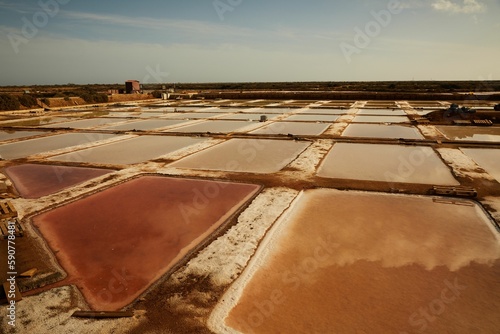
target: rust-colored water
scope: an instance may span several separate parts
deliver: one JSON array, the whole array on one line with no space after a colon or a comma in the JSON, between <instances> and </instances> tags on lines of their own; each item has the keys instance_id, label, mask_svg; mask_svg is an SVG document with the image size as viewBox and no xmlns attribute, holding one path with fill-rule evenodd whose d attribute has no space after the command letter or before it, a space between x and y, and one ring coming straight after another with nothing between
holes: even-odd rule
<instances>
[{"instance_id":1,"label":"rust-colored water","mask_svg":"<svg viewBox=\"0 0 500 334\"><path fill-rule=\"evenodd\" d=\"M204 181L158 177L139 178L43 214L33 218L34 225L39 229L62 266L69 273L69 280L75 282L91 306L99 310L117 310L129 304L155 281L219 226L237 209L260 189L258 185Z\"/></svg>"},{"instance_id":2,"label":"rust-colored water","mask_svg":"<svg viewBox=\"0 0 500 334\"><path fill-rule=\"evenodd\" d=\"M464 202L460 205L436 203L430 198L385 195L327 190L313 190L306 193L293 209L293 214L280 223L281 229L275 229L261 247L258 260L252 263L243 276L248 282L238 303L226 319L227 325L244 333L492 333L497 333L500 323L498 312L500 305L500 246L497 232L481 210L471 202Z\"/></svg>"},{"instance_id":3,"label":"rust-colored water","mask_svg":"<svg viewBox=\"0 0 500 334\"><path fill-rule=\"evenodd\" d=\"M24 165L14 166L6 168L6 172L13 182L16 188L22 197L31 199L41 197L52 194L69 187L112 172L110 170L90 168L68 167L65 166L26 164Z\"/></svg>"}]
</instances>

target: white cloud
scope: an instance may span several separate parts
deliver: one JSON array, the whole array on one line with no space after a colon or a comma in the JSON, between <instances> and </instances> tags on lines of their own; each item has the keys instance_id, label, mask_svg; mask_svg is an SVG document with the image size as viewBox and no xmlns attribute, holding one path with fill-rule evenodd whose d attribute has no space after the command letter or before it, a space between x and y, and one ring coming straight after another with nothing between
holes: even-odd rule
<instances>
[{"instance_id":1,"label":"white cloud","mask_svg":"<svg viewBox=\"0 0 500 334\"><path fill-rule=\"evenodd\" d=\"M437 11L446 12L454 14L472 14L481 13L485 11L487 6L479 0L458 0L460 1L452 0L437 0L432 3L432 7Z\"/></svg>"},{"instance_id":2,"label":"white cloud","mask_svg":"<svg viewBox=\"0 0 500 334\"><path fill-rule=\"evenodd\" d=\"M70 11L63 11L65 17L76 20L89 21L99 23L149 29L170 30L181 31L196 34L220 35L225 36L229 35L236 36L246 36L251 35L251 30L243 28L229 27L225 25L191 20L167 19L156 19L144 17L132 17L116 15L110 15Z\"/></svg>"}]
</instances>

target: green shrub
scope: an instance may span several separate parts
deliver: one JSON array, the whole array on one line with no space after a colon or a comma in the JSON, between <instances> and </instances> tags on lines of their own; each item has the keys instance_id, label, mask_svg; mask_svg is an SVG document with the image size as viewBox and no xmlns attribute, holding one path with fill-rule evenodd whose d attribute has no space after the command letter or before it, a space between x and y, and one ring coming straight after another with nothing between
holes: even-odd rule
<instances>
[{"instance_id":1,"label":"green shrub","mask_svg":"<svg viewBox=\"0 0 500 334\"><path fill-rule=\"evenodd\" d=\"M107 103L109 100L107 95L105 94L100 94L92 92L83 92L85 93L81 93L80 97L87 103L89 104L96 103Z\"/></svg>"},{"instance_id":2,"label":"green shrub","mask_svg":"<svg viewBox=\"0 0 500 334\"><path fill-rule=\"evenodd\" d=\"M161 98L162 96L162 92L157 90L154 91L150 94L155 98Z\"/></svg>"},{"instance_id":3,"label":"green shrub","mask_svg":"<svg viewBox=\"0 0 500 334\"><path fill-rule=\"evenodd\" d=\"M19 110L21 105L21 104L18 99L12 96L5 94L1 94L0 97L0 110Z\"/></svg>"},{"instance_id":4,"label":"green shrub","mask_svg":"<svg viewBox=\"0 0 500 334\"><path fill-rule=\"evenodd\" d=\"M38 106L37 99L31 95L27 94L25 94L23 95L18 97L20 104L28 108L36 107Z\"/></svg>"}]
</instances>

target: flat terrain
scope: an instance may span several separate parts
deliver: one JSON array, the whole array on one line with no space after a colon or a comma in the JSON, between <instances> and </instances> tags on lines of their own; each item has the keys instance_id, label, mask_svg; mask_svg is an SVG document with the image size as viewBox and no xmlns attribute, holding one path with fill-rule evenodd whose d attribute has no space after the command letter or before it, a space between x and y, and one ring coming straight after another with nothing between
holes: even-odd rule
<instances>
[{"instance_id":1,"label":"flat terrain","mask_svg":"<svg viewBox=\"0 0 500 334\"><path fill-rule=\"evenodd\" d=\"M500 291L495 281L499 274L500 186L496 161L500 151L498 118L493 110L496 100L459 101L460 105L477 105L477 114L446 116L446 110L455 99L425 97L386 100L309 98L267 97L268 92L243 91L245 97L229 88L219 97L165 101L161 100L37 111L16 111L0 113L0 176L7 189L2 192L17 209L24 236L16 239L16 271L38 268L36 276L16 280L24 299L17 303L17 327L13 330L6 322L7 307L0 306L2 333L50 332L59 333L232 333L319 332L323 333L398 332L496 333ZM72 318L75 310L134 310L133 318L106 320ZM7 279L7 244L0 240L0 280ZM492 120L477 126L472 121Z\"/></svg>"}]
</instances>

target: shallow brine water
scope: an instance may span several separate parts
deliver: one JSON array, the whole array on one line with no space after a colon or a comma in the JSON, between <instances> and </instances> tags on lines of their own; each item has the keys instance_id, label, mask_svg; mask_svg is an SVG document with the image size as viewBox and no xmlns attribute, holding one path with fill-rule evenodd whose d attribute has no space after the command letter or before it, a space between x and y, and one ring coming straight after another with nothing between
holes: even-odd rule
<instances>
[{"instance_id":1,"label":"shallow brine water","mask_svg":"<svg viewBox=\"0 0 500 334\"><path fill-rule=\"evenodd\" d=\"M4 130L0 130L0 141L5 141L15 139L19 139L27 137L35 136L39 135L44 134L44 132L30 131L24 131Z\"/></svg>"},{"instance_id":2,"label":"shallow brine water","mask_svg":"<svg viewBox=\"0 0 500 334\"><path fill-rule=\"evenodd\" d=\"M470 157L480 166L484 169L500 183L500 149L476 149L460 148L466 155Z\"/></svg>"},{"instance_id":3,"label":"shallow brine water","mask_svg":"<svg viewBox=\"0 0 500 334\"><path fill-rule=\"evenodd\" d=\"M331 178L377 181L392 183L410 183L440 185L459 185L452 175L449 169L439 158L431 147L420 147L393 145L336 143L321 165L318 171L319 176Z\"/></svg>"},{"instance_id":4,"label":"shallow brine water","mask_svg":"<svg viewBox=\"0 0 500 334\"><path fill-rule=\"evenodd\" d=\"M376 115L395 116L405 116L407 115L403 110L399 109L362 109L357 112L358 115Z\"/></svg>"},{"instance_id":5,"label":"shallow brine water","mask_svg":"<svg viewBox=\"0 0 500 334\"><path fill-rule=\"evenodd\" d=\"M224 121L207 121L191 125L181 127L168 131L171 132L181 132L204 133L208 132L213 133L223 133L234 132L247 127L252 126L259 126L260 124L255 122L235 121L227 120L229 121Z\"/></svg>"},{"instance_id":6,"label":"shallow brine water","mask_svg":"<svg viewBox=\"0 0 500 334\"><path fill-rule=\"evenodd\" d=\"M95 178L112 172L111 170L90 168L71 167L51 165L23 164L25 165L14 166L6 168L6 173L13 182L14 186L22 197L32 199L42 197Z\"/></svg>"},{"instance_id":7,"label":"shallow brine water","mask_svg":"<svg viewBox=\"0 0 500 334\"><path fill-rule=\"evenodd\" d=\"M293 115L286 118L286 121L306 121L327 122L334 122L341 116L339 115L331 115L311 114L306 114L308 115L302 114L295 114L297 115Z\"/></svg>"},{"instance_id":8,"label":"shallow brine water","mask_svg":"<svg viewBox=\"0 0 500 334\"><path fill-rule=\"evenodd\" d=\"M425 139L416 128L409 126L390 125L376 124L350 124L341 136L346 137L355 137L378 138L393 138L416 139Z\"/></svg>"},{"instance_id":9,"label":"shallow brine water","mask_svg":"<svg viewBox=\"0 0 500 334\"><path fill-rule=\"evenodd\" d=\"M214 170L240 172L265 173L272 173L277 172L288 164L310 145L309 143L291 141L277 140L243 139L232 139L214 147L195 154L189 157L183 159L170 165L173 167L204 170Z\"/></svg>"},{"instance_id":10,"label":"shallow brine water","mask_svg":"<svg viewBox=\"0 0 500 334\"><path fill-rule=\"evenodd\" d=\"M155 119L153 120L146 120L130 122L124 124L106 127L102 129L109 130L129 131L134 130L140 130L144 131L157 129L182 124L187 122L183 120L165 120Z\"/></svg>"},{"instance_id":11,"label":"shallow brine water","mask_svg":"<svg viewBox=\"0 0 500 334\"><path fill-rule=\"evenodd\" d=\"M128 139L110 144L53 157L49 160L59 161L93 163L106 164L132 164L139 163L160 157L167 154L206 140L201 138L181 137L157 136L142 136Z\"/></svg>"},{"instance_id":12,"label":"shallow brine water","mask_svg":"<svg viewBox=\"0 0 500 334\"><path fill-rule=\"evenodd\" d=\"M290 134L299 136L302 135L306 136L307 135L313 136L321 134L329 128L329 124L306 123L294 122L274 122L269 125L263 127L257 130L251 132L252 134L275 135L286 135Z\"/></svg>"},{"instance_id":13,"label":"shallow brine water","mask_svg":"<svg viewBox=\"0 0 500 334\"><path fill-rule=\"evenodd\" d=\"M476 141L495 142L500 143L500 127L469 127L447 126L437 126L437 129L446 136L449 140L472 141Z\"/></svg>"},{"instance_id":14,"label":"shallow brine water","mask_svg":"<svg viewBox=\"0 0 500 334\"><path fill-rule=\"evenodd\" d=\"M336 191L328 189L308 190L267 235L234 289L227 293L223 299L226 326L244 333L443 333L468 334L472 332L483 333L495 333L500 326L500 318L496 315L500 305L500 242L491 222L473 201L458 201L458 205L426 197Z\"/></svg>"},{"instance_id":15,"label":"shallow brine water","mask_svg":"<svg viewBox=\"0 0 500 334\"><path fill-rule=\"evenodd\" d=\"M45 125L41 127L58 128L73 128L80 129L91 128L100 126L113 123L120 122L120 119L114 118L94 118L90 119L86 119L69 122L57 123L55 124Z\"/></svg>"},{"instance_id":16,"label":"shallow brine water","mask_svg":"<svg viewBox=\"0 0 500 334\"><path fill-rule=\"evenodd\" d=\"M403 116L375 116L371 115L373 116L356 116L352 122L355 123L409 123L409 119L407 117Z\"/></svg>"},{"instance_id":17,"label":"shallow brine water","mask_svg":"<svg viewBox=\"0 0 500 334\"><path fill-rule=\"evenodd\" d=\"M150 176L133 180L88 197L34 217L33 222L56 255L57 259L69 276L67 280L75 283L93 309L102 310L117 310L129 304L191 251L225 221L261 188L257 185L170 178Z\"/></svg>"},{"instance_id":18,"label":"shallow brine water","mask_svg":"<svg viewBox=\"0 0 500 334\"><path fill-rule=\"evenodd\" d=\"M110 134L86 133L70 133L28 140L2 145L0 147L0 156L4 159L14 159L26 157L31 155L80 145L87 144L112 138L118 136Z\"/></svg>"}]
</instances>

